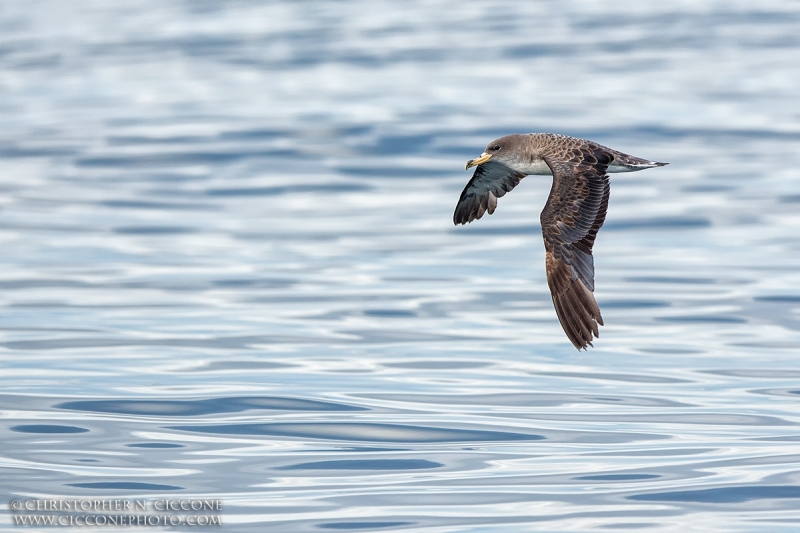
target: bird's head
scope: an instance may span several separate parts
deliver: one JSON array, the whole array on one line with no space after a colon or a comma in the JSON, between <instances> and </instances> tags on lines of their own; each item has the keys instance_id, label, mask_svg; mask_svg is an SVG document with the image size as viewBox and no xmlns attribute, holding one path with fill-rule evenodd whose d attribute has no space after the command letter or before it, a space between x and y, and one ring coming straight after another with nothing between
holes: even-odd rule
<instances>
[{"instance_id":1,"label":"bird's head","mask_svg":"<svg viewBox=\"0 0 800 533\"><path fill-rule=\"evenodd\" d=\"M466 165L466 169L483 164L490 160L501 162L505 160L510 151L518 142L517 135L509 135L492 141L487 146L484 152L478 158L467 161Z\"/></svg>"}]
</instances>

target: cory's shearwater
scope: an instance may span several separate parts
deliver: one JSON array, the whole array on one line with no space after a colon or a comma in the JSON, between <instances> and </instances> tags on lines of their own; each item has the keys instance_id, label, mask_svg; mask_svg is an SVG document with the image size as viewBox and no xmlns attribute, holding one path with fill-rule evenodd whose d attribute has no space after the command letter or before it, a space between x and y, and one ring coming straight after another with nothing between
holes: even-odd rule
<instances>
[{"instance_id":1,"label":"cory's shearwater","mask_svg":"<svg viewBox=\"0 0 800 533\"><path fill-rule=\"evenodd\" d=\"M497 200L511 190L527 175L553 175L552 188L540 218L546 252L545 256L546 274L556 313L567 336L577 349L585 349L599 333L598 328L603 322L594 294L594 267L592 249L598 231L604 223L609 199L608 173L636 171L668 164L639 158L616 151L591 141L551 133L509 134L491 142L480 156L467 162L466 168L476 167L474 174L462 192L454 213L454 224L465 224L482 217L485 212L492 214L497 206Z\"/></svg>"}]
</instances>

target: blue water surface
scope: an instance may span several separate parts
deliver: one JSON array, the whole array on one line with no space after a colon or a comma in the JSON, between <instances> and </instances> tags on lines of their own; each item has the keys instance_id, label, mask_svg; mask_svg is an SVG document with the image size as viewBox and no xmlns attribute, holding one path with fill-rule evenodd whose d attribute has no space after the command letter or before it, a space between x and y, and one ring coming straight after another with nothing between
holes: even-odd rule
<instances>
[{"instance_id":1,"label":"blue water surface","mask_svg":"<svg viewBox=\"0 0 800 533\"><path fill-rule=\"evenodd\" d=\"M8 501L38 498L219 499L224 530L256 532L385 531L730 531L793 532L800 528L800 91L800 4L771 0L755 2L413 1L295 2L140 0L120 2L42 0L0 3L0 413L0 529L15 530ZM501 200L494 215L454 228L451 213L469 175L463 165L500 134L549 131L589 138L627 153L672 163L664 168L612 176L609 215L595 245L596 294L606 324L592 350L576 352L557 323L546 282L538 217L551 185L548 176L531 176Z\"/></svg>"}]
</instances>

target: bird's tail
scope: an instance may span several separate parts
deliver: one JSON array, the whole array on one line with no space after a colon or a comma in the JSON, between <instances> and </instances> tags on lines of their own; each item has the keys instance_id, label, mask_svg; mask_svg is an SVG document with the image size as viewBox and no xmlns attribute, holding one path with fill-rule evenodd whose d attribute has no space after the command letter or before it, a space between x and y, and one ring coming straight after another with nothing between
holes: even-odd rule
<instances>
[{"instance_id":1,"label":"bird's tail","mask_svg":"<svg viewBox=\"0 0 800 533\"><path fill-rule=\"evenodd\" d=\"M630 172L668 165L670 163L659 162L640 158L621 153L616 153L614 159L609 165L607 172L611 173Z\"/></svg>"}]
</instances>

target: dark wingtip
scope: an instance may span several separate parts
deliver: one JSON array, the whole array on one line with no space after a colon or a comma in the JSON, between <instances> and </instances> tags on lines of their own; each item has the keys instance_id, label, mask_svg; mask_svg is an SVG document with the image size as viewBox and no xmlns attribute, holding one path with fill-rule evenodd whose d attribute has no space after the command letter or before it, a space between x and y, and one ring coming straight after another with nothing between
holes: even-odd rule
<instances>
[{"instance_id":1,"label":"dark wingtip","mask_svg":"<svg viewBox=\"0 0 800 533\"><path fill-rule=\"evenodd\" d=\"M570 280L568 285L561 294L553 295L553 303L561 326L568 338L578 351L588 350L588 346L594 347L592 341L599 336L598 325L602 325L602 319L599 309L592 293L580 280ZM554 274L548 270L548 281L552 292L554 287L553 278ZM563 268L562 273L572 274L572 268L562 263Z\"/></svg>"},{"instance_id":2,"label":"dark wingtip","mask_svg":"<svg viewBox=\"0 0 800 533\"><path fill-rule=\"evenodd\" d=\"M585 342L587 343L581 345L579 342L573 341L572 342L573 344L578 351L588 351L588 346L594 347L592 343L593 342Z\"/></svg>"},{"instance_id":3,"label":"dark wingtip","mask_svg":"<svg viewBox=\"0 0 800 533\"><path fill-rule=\"evenodd\" d=\"M653 163L657 166L664 166L669 165L669 163L663 162L655 162Z\"/></svg>"}]
</instances>

